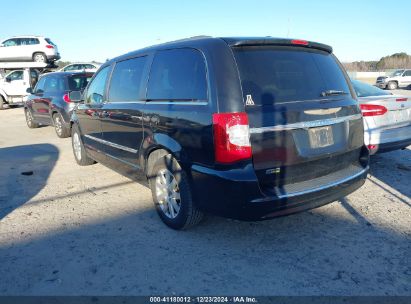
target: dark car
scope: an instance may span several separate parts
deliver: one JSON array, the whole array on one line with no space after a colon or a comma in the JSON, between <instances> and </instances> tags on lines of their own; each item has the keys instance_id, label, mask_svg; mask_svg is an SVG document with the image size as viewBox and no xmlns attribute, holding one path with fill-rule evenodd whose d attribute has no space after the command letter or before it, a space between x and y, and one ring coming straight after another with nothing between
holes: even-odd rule
<instances>
[{"instance_id":1,"label":"dark car","mask_svg":"<svg viewBox=\"0 0 411 304\"><path fill-rule=\"evenodd\" d=\"M93 73L80 73L59 72L44 74L39 80L34 89L27 89L30 94L24 106L26 121L29 128L36 128L40 125L54 125L56 133L59 137L64 138L70 136L71 130L70 118L75 105L70 99L69 94L72 91L83 91L92 77Z\"/></svg>"},{"instance_id":2,"label":"dark car","mask_svg":"<svg viewBox=\"0 0 411 304\"><path fill-rule=\"evenodd\" d=\"M174 229L183 229L198 223L205 211L229 217L246 220L260 220L289 214L323 205L336 200L358 189L364 182L368 171L369 153L364 144L362 115L349 79L328 45L300 40L265 38L220 38L203 37L182 40L135 51L106 62L94 76L81 98L77 92L72 92L71 97L80 103L73 114L72 142L75 159L79 165L88 165L98 161L136 180L148 181L156 208L163 222Z\"/></svg>"}]
</instances>

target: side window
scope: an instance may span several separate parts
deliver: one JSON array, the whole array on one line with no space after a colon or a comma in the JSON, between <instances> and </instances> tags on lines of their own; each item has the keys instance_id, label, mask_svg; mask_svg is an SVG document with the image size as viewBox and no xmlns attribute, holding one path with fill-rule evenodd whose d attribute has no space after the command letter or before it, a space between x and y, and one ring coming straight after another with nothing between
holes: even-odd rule
<instances>
[{"instance_id":1,"label":"side window","mask_svg":"<svg viewBox=\"0 0 411 304\"><path fill-rule=\"evenodd\" d=\"M41 78L40 78L35 87L34 92L35 93L40 94L38 93L42 93L44 92L44 88L45 82L47 78L48 77L43 77Z\"/></svg>"},{"instance_id":2,"label":"side window","mask_svg":"<svg viewBox=\"0 0 411 304\"><path fill-rule=\"evenodd\" d=\"M409 70L405 71L406 72L402 75L405 76L411 76L411 70Z\"/></svg>"},{"instance_id":3,"label":"side window","mask_svg":"<svg viewBox=\"0 0 411 304\"><path fill-rule=\"evenodd\" d=\"M64 71L68 71L75 70L75 65L70 65L66 67L65 66Z\"/></svg>"},{"instance_id":4,"label":"side window","mask_svg":"<svg viewBox=\"0 0 411 304\"><path fill-rule=\"evenodd\" d=\"M5 47L16 46L18 45L18 43L17 39L8 39L10 40L6 40L3 44Z\"/></svg>"},{"instance_id":5,"label":"side window","mask_svg":"<svg viewBox=\"0 0 411 304\"><path fill-rule=\"evenodd\" d=\"M8 78L12 81L18 80L22 80L23 78L23 71L15 71L11 73L6 77Z\"/></svg>"},{"instance_id":6,"label":"side window","mask_svg":"<svg viewBox=\"0 0 411 304\"><path fill-rule=\"evenodd\" d=\"M39 40L36 38L29 38L29 43L30 45L34 45L39 44Z\"/></svg>"},{"instance_id":7,"label":"side window","mask_svg":"<svg viewBox=\"0 0 411 304\"><path fill-rule=\"evenodd\" d=\"M110 71L109 66L107 66L98 73L92 81L88 87L85 97L85 102L88 103L102 103L103 101L105 88L106 86L106 82L109 71Z\"/></svg>"},{"instance_id":8,"label":"side window","mask_svg":"<svg viewBox=\"0 0 411 304\"><path fill-rule=\"evenodd\" d=\"M90 64L86 64L84 68L87 69L95 69L96 67Z\"/></svg>"},{"instance_id":9,"label":"side window","mask_svg":"<svg viewBox=\"0 0 411 304\"><path fill-rule=\"evenodd\" d=\"M157 52L152 65L147 92L147 99L152 100L185 100L189 101L194 100L207 100L207 94L206 67L202 54L196 49L178 49L162 51Z\"/></svg>"},{"instance_id":10,"label":"side window","mask_svg":"<svg viewBox=\"0 0 411 304\"><path fill-rule=\"evenodd\" d=\"M145 65L147 61L147 57L140 57L126 60L117 63L112 74L109 92L109 102L131 101L135 100L140 99L140 95L139 95L142 82L143 74Z\"/></svg>"}]
</instances>

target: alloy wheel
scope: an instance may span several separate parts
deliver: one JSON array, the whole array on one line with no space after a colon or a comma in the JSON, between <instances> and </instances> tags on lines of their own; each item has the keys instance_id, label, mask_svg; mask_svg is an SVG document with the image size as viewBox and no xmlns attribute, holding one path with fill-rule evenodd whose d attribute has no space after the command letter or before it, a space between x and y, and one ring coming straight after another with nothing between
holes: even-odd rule
<instances>
[{"instance_id":1,"label":"alloy wheel","mask_svg":"<svg viewBox=\"0 0 411 304\"><path fill-rule=\"evenodd\" d=\"M80 162L81 158L81 148L82 150L79 134L76 132L75 132L72 139L73 141L73 147L74 153L78 161L79 160Z\"/></svg>"},{"instance_id":2,"label":"alloy wheel","mask_svg":"<svg viewBox=\"0 0 411 304\"><path fill-rule=\"evenodd\" d=\"M180 191L178 186L178 182L170 171L166 169L161 169L158 173L156 177L155 186L155 191L159 205L162 211L167 217L172 219L176 217L179 213L181 206L181 200Z\"/></svg>"},{"instance_id":3,"label":"alloy wheel","mask_svg":"<svg viewBox=\"0 0 411 304\"><path fill-rule=\"evenodd\" d=\"M62 121L60 116L59 115L55 115L54 118L54 123L56 131L58 135L62 135L63 129Z\"/></svg>"}]
</instances>

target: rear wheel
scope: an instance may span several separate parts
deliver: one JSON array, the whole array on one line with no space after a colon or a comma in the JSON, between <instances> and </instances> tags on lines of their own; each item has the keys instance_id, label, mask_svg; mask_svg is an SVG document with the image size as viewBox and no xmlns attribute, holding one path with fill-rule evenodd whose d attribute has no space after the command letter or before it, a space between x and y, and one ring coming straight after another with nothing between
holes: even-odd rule
<instances>
[{"instance_id":1,"label":"rear wheel","mask_svg":"<svg viewBox=\"0 0 411 304\"><path fill-rule=\"evenodd\" d=\"M57 136L61 138L65 138L70 136L70 129L65 126L64 121L61 115L62 114L56 113L52 115L53 121L53 122Z\"/></svg>"},{"instance_id":2,"label":"rear wheel","mask_svg":"<svg viewBox=\"0 0 411 304\"><path fill-rule=\"evenodd\" d=\"M80 132L78 126L74 124L72 127L72 133L71 131L72 139L72 143L73 153L76 161L78 165L82 166L86 166L94 164L95 162L94 160L87 156L85 149L80 136Z\"/></svg>"},{"instance_id":3,"label":"rear wheel","mask_svg":"<svg viewBox=\"0 0 411 304\"><path fill-rule=\"evenodd\" d=\"M396 82L394 81L390 81L387 86L388 89L390 90L394 90L398 88L398 86Z\"/></svg>"},{"instance_id":4,"label":"rear wheel","mask_svg":"<svg viewBox=\"0 0 411 304\"><path fill-rule=\"evenodd\" d=\"M155 207L162 221L168 226L177 230L184 230L196 225L202 220L203 214L195 205L192 199L191 191L189 183L185 173L177 162L171 155L167 155L158 159L155 163L152 169L149 170L149 181Z\"/></svg>"},{"instance_id":5,"label":"rear wheel","mask_svg":"<svg viewBox=\"0 0 411 304\"><path fill-rule=\"evenodd\" d=\"M30 128L38 128L39 126L40 125L36 122L35 121L33 116L30 110L29 109L25 109L25 115L27 126Z\"/></svg>"},{"instance_id":6,"label":"rear wheel","mask_svg":"<svg viewBox=\"0 0 411 304\"><path fill-rule=\"evenodd\" d=\"M47 58L45 54L41 53L34 53L33 56L33 61L36 62L46 63L47 62Z\"/></svg>"}]
</instances>

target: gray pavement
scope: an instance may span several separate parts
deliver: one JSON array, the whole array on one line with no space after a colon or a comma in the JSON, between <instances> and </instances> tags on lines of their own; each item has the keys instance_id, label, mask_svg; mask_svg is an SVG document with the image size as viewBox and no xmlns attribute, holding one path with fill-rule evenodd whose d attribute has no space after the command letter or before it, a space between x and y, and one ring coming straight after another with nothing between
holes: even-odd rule
<instances>
[{"instance_id":1,"label":"gray pavement","mask_svg":"<svg viewBox=\"0 0 411 304\"><path fill-rule=\"evenodd\" d=\"M411 295L411 148L372 157L370 176L365 185L358 191L341 200L311 211L263 222L242 222L210 216L199 226L189 231L179 232L171 230L161 223L153 208L150 190L98 164L88 167L77 167L72 155L70 139L58 139L52 127L27 129L22 108L0 111L0 295L239 295Z\"/></svg>"}]
</instances>

